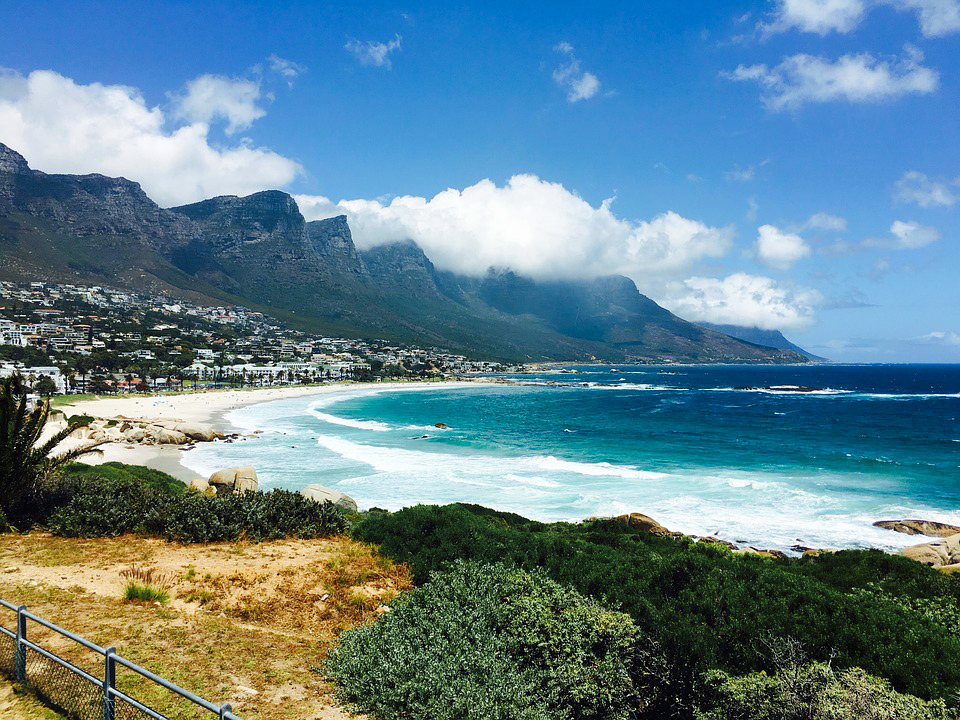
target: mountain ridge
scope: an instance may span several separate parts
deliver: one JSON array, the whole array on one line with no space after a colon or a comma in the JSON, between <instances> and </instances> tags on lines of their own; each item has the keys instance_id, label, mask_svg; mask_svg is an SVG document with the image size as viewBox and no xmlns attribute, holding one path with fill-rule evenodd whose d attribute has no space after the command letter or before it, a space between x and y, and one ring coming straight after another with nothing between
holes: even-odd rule
<instances>
[{"instance_id":1,"label":"mountain ridge","mask_svg":"<svg viewBox=\"0 0 960 720\"><path fill-rule=\"evenodd\" d=\"M367 337L439 347L480 356L515 361L564 360L598 360L650 362L803 362L793 351L767 348L688 323L641 294L631 279L616 275L580 281L537 281L508 271L490 272L478 279L438 270L418 245L407 239L361 251L357 250L345 215L307 223L291 195L271 189L243 197L220 196L168 209L158 207L133 180L95 175L58 175L32 170L23 157L0 142L0 256L4 260L0 278L10 280L43 279L108 284L214 304L231 303L262 310L299 328L352 337Z\"/></svg>"}]
</instances>

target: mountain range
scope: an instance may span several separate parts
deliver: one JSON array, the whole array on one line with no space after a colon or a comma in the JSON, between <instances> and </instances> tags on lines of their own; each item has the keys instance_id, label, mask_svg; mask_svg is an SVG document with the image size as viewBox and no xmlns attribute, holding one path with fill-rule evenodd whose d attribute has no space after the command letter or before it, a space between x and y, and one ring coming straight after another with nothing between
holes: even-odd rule
<instances>
[{"instance_id":1,"label":"mountain range","mask_svg":"<svg viewBox=\"0 0 960 720\"><path fill-rule=\"evenodd\" d=\"M791 363L808 361L795 346L771 346L684 321L640 293L631 279L616 275L581 281L543 281L493 269L480 278L438 270L415 242L404 240L358 252L345 215L306 223L291 195L271 189L245 197L223 196L165 210L152 201L135 181L98 175L48 174L31 169L23 157L0 142L0 279L19 282L50 281L108 285L206 304L238 304L266 312L291 327L337 336L375 338L434 347L508 361L640 361Z\"/></svg>"}]
</instances>

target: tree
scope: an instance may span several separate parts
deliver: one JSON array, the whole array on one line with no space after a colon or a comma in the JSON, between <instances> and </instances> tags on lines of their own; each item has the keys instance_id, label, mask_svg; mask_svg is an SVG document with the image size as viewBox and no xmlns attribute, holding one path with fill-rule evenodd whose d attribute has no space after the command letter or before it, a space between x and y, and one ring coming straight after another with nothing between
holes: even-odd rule
<instances>
[{"instance_id":1,"label":"tree","mask_svg":"<svg viewBox=\"0 0 960 720\"><path fill-rule=\"evenodd\" d=\"M0 509L10 521L15 521L22 506L46 483L54 478L62 466L96 450L103 442L93 442L53 455L57 446L74 431L89 424L84 421L74 422L44 438L44 432L50 410L49 400L30 408L22 378L17 373L3 379L0 389Z\"/></svg>"},{"instance_id":2,"label":"tree","mask_svg":"<svg viewBox=\"0 0 960 720\"><path fill-rule=\"evenodd\" d=\"M88 373L95 368L96 364L92 358L88 356L81 356L76 359L74 365L77 373L81 375L82 381L82 386L81 391L86 393L86 378Z\"/></svg>"},{"instance_id":3,"label":"tree","mask_svg":"<svg viewBox=\"0 0 960 720\"><path fill-rule=\"evenodd\" d=\"M33 384L33 388L36 393L43 396L48 397L57 392L57 385L49 376L43 375Z\"/></svg>"}]
</instances>

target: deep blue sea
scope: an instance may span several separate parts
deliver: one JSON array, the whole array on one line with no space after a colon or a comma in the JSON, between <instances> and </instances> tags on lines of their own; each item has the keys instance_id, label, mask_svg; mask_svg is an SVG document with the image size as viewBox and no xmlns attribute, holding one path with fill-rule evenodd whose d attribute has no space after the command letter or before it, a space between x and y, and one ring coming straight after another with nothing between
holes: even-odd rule
<instances>
[{"instance_id":1,"label":"deep blue sea","mask_svg":"<svg viewBox=\"0 0 960 720\"><path fill-rule=\"evenodd\" d=\"M766 547L814 546L899 548L921 539L871 527L874 520L916 517L960 524L960 365L819 365L815 366L650 366L576 367L578 374L517 375L518 386L483 386L467 383L449 390L428 385L394 386L271 402L235 410L226 417L243 431L263 430L259 438L241 442L204 444L184 455L184 463L201 474L232 465L254 465L264 487L300 488L312 482L334 487L354 497L361 507L397 508L418 503L473 502L543 520L576 520L639 510L672 529ZM784 385L815 387L814 393L766 389Z\"/></svg>"}]
</instances>

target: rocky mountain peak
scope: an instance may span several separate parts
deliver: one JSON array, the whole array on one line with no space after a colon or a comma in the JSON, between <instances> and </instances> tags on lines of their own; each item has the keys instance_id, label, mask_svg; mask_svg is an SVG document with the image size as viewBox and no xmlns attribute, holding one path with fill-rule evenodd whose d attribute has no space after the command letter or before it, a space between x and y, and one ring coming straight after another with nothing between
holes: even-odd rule
<instances>
[{"instance_id":1,"label":"rocky mountain peak","mask_svg":"<svg viewBox=\"0 0 960 720\"><path fill-rule=\"evenodd\" d=\"M24 157L4 144L0 142L0 173L21 174L27 174L31 172L28 163Z\"/></svg>"}]
</instances>

